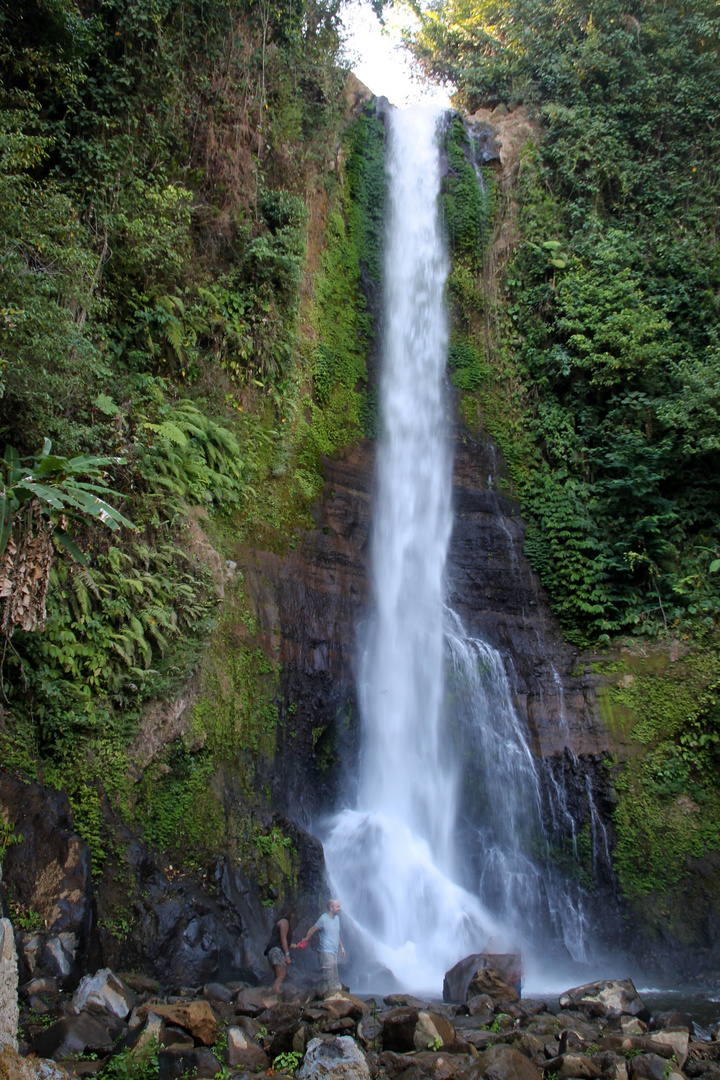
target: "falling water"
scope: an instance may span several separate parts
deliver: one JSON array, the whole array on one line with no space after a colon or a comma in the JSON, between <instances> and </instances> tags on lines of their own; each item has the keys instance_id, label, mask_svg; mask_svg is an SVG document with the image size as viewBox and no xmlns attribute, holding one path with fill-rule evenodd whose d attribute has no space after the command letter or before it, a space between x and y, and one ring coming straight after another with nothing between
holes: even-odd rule
<instances>
[{"instance_id":1,"label":"falling water","mask_svg":"<svg viewBox=\"0 0 720 1080\"><path fill-rule=\"evenodd\" d=\"M379 446L372 540L373 617L369 624L359 682L363 737L357 805L335 816L324 839L327 867L335 890L371 952L409 990L439 993L444 972L468 953L480 951L491 934L516 945L548 929L575 959L582 957L585 926L581 903L560 876L540 869L531 855L548 843L542 821L551 813L563 817L562 798L544 793L524 725L516 713L501 656L488 645L467 635L457 616L445 607L445 566L451 530L451 474L445 376L448 335L444 296L448 265L438 207L441 181L438 137L444 120L440 112L414 108L390 114L388 157L389 214L386 240L384 349L381 391L383 430ZM463 791L469 787L462 769L472 774L473 811L459 819Z\"/></svg>"},{"instance_id":2,"label":"falling water","mask_svg":"<svg viewBox=\"0 0 720 1080\"><path fill-rule=\"evenodd\" d=\"M330 874L350 916L372 936L379 957L406 986L438 992L444 971L467 952L478 951L496 924L473 896L455 883L456 774L441 728L444 687L444 572L451 527L451 462L446 421L445 372L448 338L444 293L448 265L437 207L441 181L438 142L442 113L414 107L391 115L388 154L390 208L386 246L384 360L381 390L383 429L378 454L372 557L375 615L367 642L360 685L364 740L357 810L341 813L324 845Z\"/></svg>"}]
</instances>

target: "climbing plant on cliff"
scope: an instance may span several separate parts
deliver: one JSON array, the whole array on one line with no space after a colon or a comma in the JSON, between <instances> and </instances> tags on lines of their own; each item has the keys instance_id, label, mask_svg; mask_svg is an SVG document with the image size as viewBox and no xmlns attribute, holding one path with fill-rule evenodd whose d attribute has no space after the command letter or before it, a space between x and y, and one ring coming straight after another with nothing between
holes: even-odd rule
<instances>
[{"instance_id":1,"label":"climbing plant on cliff","mask_svg":"<svg viewBox=\"0 0 720 1080\"><path fill-rule=\"evenodd\" d=\"M504 273L504 305L494 313L494 382L479 392L484 419L506 450L528 521L528 551L571 637L582 642L628 630L650 634L692 625L696 633L713 632L720 614L720 581L708 571L720 548L720 373L717 334L719 274L715 189L720 171L720 24L716 5L706 0L622 3L618 0L512 0L508 3L447 1L419 14L422 25L413 42L417 57L428 71L454 82L462 107L526 108L536 120L539 144L526 150L515 195L521 239Z\"/></svg>"}]
</instances>

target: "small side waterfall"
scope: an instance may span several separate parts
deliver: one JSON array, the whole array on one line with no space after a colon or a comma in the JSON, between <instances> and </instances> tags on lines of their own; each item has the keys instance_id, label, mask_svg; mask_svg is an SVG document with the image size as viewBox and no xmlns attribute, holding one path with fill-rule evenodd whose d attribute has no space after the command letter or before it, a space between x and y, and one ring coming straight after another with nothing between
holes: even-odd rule
<instances>
[{"instance_id":1,"label":"small side waterfall","mask_svg":"<svg viewBox=\"0 0 720 1080\"><path fill-rule=\"evenodd\" d=\"M492 935L508 946L521 946L532 968L532 956L550 952L541 945L552 939L567 959L584 960L587 929L581 890L554 858L553 841L570 830L577 857L575 825L564 801L564 788L550 768L545 775L532 752L527 731L516 711L500 653L466 633L457 615L445 606L445 567L452 525L451 472L445 374L448 340L444 293L448 264L438 207L441 184L439 141L443 114L418 107L389 114L389 215L386 246L384 350L381 389L383 428L378 453L372 540L373 615L368 625L359 680L363 736L357 804L334 817L323 840L332 887L366 942L367 950L409 990L438 994L445 971L468 953L480 951ZM592 819L593 841L602 827L597 815Z\"/></svg>"}]
</instances>

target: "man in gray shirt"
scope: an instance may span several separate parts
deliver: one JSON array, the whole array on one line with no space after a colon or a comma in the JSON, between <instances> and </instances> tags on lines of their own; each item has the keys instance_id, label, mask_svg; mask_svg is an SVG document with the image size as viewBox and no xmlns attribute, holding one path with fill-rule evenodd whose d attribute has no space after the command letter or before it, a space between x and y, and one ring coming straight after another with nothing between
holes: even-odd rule
<instances>
[{"instance_id":1,"label":"man in gray shirt","mask_svg":"<svg viewBox=\"0 0 720 1080\"><path fill-rule=\"evenodd\" d=\"M345 953L340 936L340 928L339 915L341 908L340 902L335 899L330 899L327 905L327 912L320 916L314 925L308 930L301 945L308 943L316 932L320 932L319 945L319 953L322 975L322 992L333 991L341 988L338 972L338 953L344 959Z\"/></svg>"}]
</instances>

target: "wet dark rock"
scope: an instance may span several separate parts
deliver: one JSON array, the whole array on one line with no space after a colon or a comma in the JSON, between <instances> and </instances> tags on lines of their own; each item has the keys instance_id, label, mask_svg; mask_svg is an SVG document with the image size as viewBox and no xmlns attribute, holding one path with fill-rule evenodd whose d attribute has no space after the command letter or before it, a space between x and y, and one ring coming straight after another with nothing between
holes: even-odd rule
<instances>
[{"instance_id":1,"label":"wet dark rock","mask_svg":"<svg viewBox=\"0 0 720 1080\"><path fill-rule=\"evenodd\" d=\"M276 1030L268 1048L268 1054L272 1060L280 1054L295 1052L303 1053L313 1034L309 1025L300 1021L287 1024Z\"/></svg>"},{"instance_id":2,"label":"wet dark rock","mask_svg":"<svg viewBox=\"0 0 720 1080\"><path fill-rule=\"evenodd\" d=\"M133 1051L133 1054L139 1054L152 1040L163 1046L166 1030L164 1020L160 1017L153 1013L149 1013L145 1020L127 1031L122 1038L114 1041L113 1056L126 1051ZM191 1039L189 1045L195 1045Z\"/></svg>"},{"instance_id":3,"label":"wet dark rock","mask_svg":"<svg viewBox=\"0 0 720 1080\"><path fill-rule=\"evenodd\" d=\"M356 1028L356 1023L351 1017L328 1020L318 1026L319 1032L338 1034L352 1034Z\"/></svg>"},{"instance_id":4,"label":"wet dark rock","mask_svg":"<svg viewBox=\"0 0 720 1080\"><path fill-rule=\"evenodd\" d=\"M583 1039L573 1030L562 1030L558 1041L559 1045L558 1055L564 1055L569 1052L577 1051L581 1051L583 1047Z\"/></svg>"},{"instance_id":5,"label":"wet dark rock","mask_svg":"<svg viewBox=\"0 0 720 1080\"><path fill-rule=\"evenodd\" d=\"M50 977L38 977L30 980L20 988L20 993L27 996L44 994L54 996L58 994L59 990L59 984L57 979Z\"/></svg>"},{"instance_id":6,"label":"wet dark rock","mask_svg":"<svg viewBox=\"0 0 720 1080\"><path fill-rule=\"evenodd\" d=\"M522 1054L510 1046L500 1044L490 1047L481 1054L477 1060L463 1075L463 1080L541 1080L542 1075L539 1069Z\"/></svg>"},{"instance_id":7,"label":"wet dark rock","mask_svg":"<svg viewBox=\"0 0 720 1080\"><path fill-rule=\"evenodd\" d=\"M378 1064L390 1080L393 1080L403 1072L412 1067L414 1063L414 1058L410 1056L397 1053L393 1051L382 1051L378 1056Z\"/></svg>"},{"instance_id":8,"label":"wet dark rock","mask_svg":"<svg viewBox=\"0 0 720 1080\"><path fill-rule=\"evenodd\" d=\"M51 1058L58 1061L72 1055L83 1055L89 1052L103 1054L113 1050L114 1040L106 1023L86 1013L73 1017L64 1018L42 1032L30 1045L30 1052L40 1058Z\"/></svg>"},{"instance_id":9,"label":"wet dark rock","mask_svg":"<svg viewBox=\"0 0 720 1080\"><path fill-rule=\"evenodd\" d=\"M180 1028L172 1026L166 1025L162 1037L160 1041L162 1046L169 1049L191 1049L194 1045L194 1039L189 1033Z\"/></svg>"},{"instance_id":10,"label":"wet dark rock","mask_svg":"<svg viewBox=\"0 0 720 1080\"><path fill-rule=\"evenodd\" d=\"M691 1037L694 1033L694 1024L692 1018L687 1014L677 1010L661 1012L653 1015L650 1021L649 1026L650 1031L660 1030L668 1028L687 1028Z\"/></svg>"},{"instance_id":11,"label":"wet dark rock","mask_svg":"<svg viewBox=\"0 0 720 1080\"><path fill-rule=\"evenodd\" d=\"M437 1043L443 1047L451 1047L455 1040L455 1031L448 1019L438 1013L412 1007L405 1007L392 1010L382 1017L382 1050L402 1053L425 1050Z\"/></svg>"},{"instance_id":12,"label":"wet dark rock","mask_svg":"<svg viewBox=\"0 0 720 1080\"><path fill-rule=\"evenodd\" d=\"M202 995L211 1001L225 1002L228 1003L232 1001L234 996L232 992L226 985L219 983L207 983L203 988Z\"/></svg>"},{"instance_id":13,"label":"wet dark rock","mask_svg":"<svg viewBox=\"0 0 720 1080\"><path fill-rule=\"evenodd\" d=\"M468 988L473 977L477 971L479 965L484 964L484 958L479 954L472 954L459 961L445 974L443 984L443 1001L450 1003L464 1003L468 998ZM490 995L481 995L485 997Z\"/></svg>"},{"instance_id":14,"label":"wet dark rock","mask_svg":"<svg viewBox=\"0 0 720 1080\"><path fill-rule=\"evenodd\" d=\"M383 1003L391 1008L410 1007L421 1009L425 1007L426 1003L420 999L408 994L391 994L383 998Z\"/></svg>"},{"instance_id":15,"label":"wet dark rock","mask_svg":"<svg viewBox=\"0 0 720 1080\"><path fill-rule=\"evenodd\" d=\"M119 972L118 977L122 982L137 994L155 994L160 990L160 985L158 981L144 975L133 973Z\"/></svg>"},{"instance_id":16,"label":"wet dark rock","mask_svg":"<svg viewBox=\"0 0 720 1080\"><path fill-rule=\"evenodd\" d=\"M235 1006L236 1012L254 1016L278 1004L278 995L272 991L268 985L243 989L239 991L235 1000Z\"/></svg>"},{"instance_id":17,"label":"wet dark rock","mask_svg":"<svg viewBox=\"0 0 720 1080\"><path fill-rule=\"evenodd\" d=\"M652 1053L639 1056L633 1059L630 1064L630 1076L639 1080L671 1080L675 1077L682 1079L682 1074L680 1070L669 1065L667 1058Z\"/></svg>"},{"instance_id":18,"label":"wet dark rock","mask_svg":"<svg viewBox=\"0 0 720 1080\"><path fill-rule=\"evenodd\" d=\"M270 1059L256 1040L251 1037L246 1031L238 1027L227 1029L228 1065L232 1068L243 1067L254 1070L267 1069L270 1064Z\"/></svg>"},{"instance_id":19,"label":"wet dark rock","mask_svg":"<svg viewBox=\"0 0 720 1080\"><path fill-rule=\"evenodd\" d=\"M179 1050L161 1049L158 1056L158 1074L159 1080L171 1080L190 1075L197 1078L214 1078L221 1068L221 1064L217 1057L207 1048L200 1047L189 1050Z\"/></svg>"},{"instance_id":20,"label":"wet dark rock","mask_svg":"<svg viewBox=\"0 0 720 1080\"><path fill-rule=\"evenodd\" d=\"M258 1018L259 1023L267 1027L269 1030L299 1021L302 1013L302 1006L292 1003L278 1003L263 1011Z\"/></svg>"},{"instance_id":21,"label":"wet dark rock","mask_svg":"<svg viewBox=\"0 0 720 1080\"><path fill-rule=\"evenodd\" d=\"M576 1009L588 1016L612 1019L624 1015L638 1016L641 1020L650 1020L650 1013L637 992L631 979L598 981L570 989L560 996L560 1004L563 1009Z\"/></svg>"},{"instance_id":22,"label":"wet dark rock","mask_svg":"<svg viewBox=\"0 0 720 1080\"><path fill-rule=\"evenodd\" d=\"M19 904L38 913L45 922L46 931L26 935L21 941L21 960L25 968L24 979L45 972L64 985L73 984L82 969L88 949L92 898L90 852L84 841L76 835L69 803L64 794L31 781L21 780L0 768L0 816L23 838L21 843L7 847L3 862L4 883Z\"/></svg>"},{"instance_id":23,"label":"wet dark rock","mask_svg":"<svg viewBox=\"0 0 720 1080\"><path fill-rule=\"evenodd\" d=\"M432 1080L451 1080L463 1073L471 1062L471 1058L445 1051L435 1052L424 1051L417 1054L415 1058L415 1063L422 1071L424 1075Z\"/></svg>"},{"instance_id":24,"label":"wet dark rock","mask_svg":"<svg viewBox=\"0 0 720 1080\"><path fill-rule=\"evenodd\" d=\"M571 1051L555 1059L545 1062L543 1068L554 1073L556 1080L599 1080L602 1074L601 1070L597 1064L584 1054Z\"/></svg>"},{"instance_id":25,"label":"wet dark rock","mask_svg":"<svg viewBox=\"0 0 720 1080\"><path fill-rule=\"evenodd\" d=\"M70 1076L79 1077L93 1077L103 1068L106 1063L104 1059L90 1059L86 1060L74 1060L62 1063L64 1068Z\"/></svg>"},{"instance_id":26,"label":"wet dark rock","mask_svg":"<svg viewBox=\"0 0 720 1080\"><path fill-rule=\"evenodd\" d=\"M358 1022L357 1029L357 1037L359 1042L364 1046L366 1050L379 1050L382 1045L382 1031L383 1025L381 1020L376 1014L368 1013Z\"/></svg>"}]
</instances>

